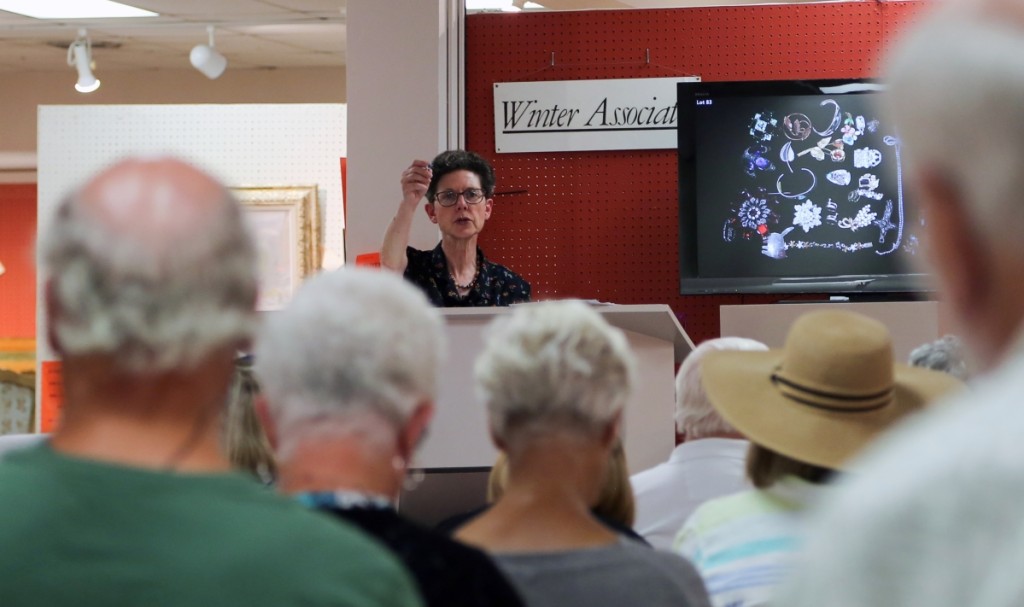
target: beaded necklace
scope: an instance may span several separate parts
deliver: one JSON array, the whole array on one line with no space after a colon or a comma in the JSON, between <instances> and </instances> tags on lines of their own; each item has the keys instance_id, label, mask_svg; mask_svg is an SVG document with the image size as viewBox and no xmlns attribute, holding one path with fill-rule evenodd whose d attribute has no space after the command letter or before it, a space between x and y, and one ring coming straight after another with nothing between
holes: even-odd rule
<instances>
[{"instance_id":1,"label":"beaded necklace","mask_svg":"<svg viewBox=\"0 0 1024 607\"><path fill-rule=\"evenodd\" d=\"M449 270L449 275L457 289L464 290L470 290L474 287L478 280L480 272L480 264L478 263L475 270L474 275L471 281L464 285L457 282L453 274Z\"/></svg>"}]
</instances>

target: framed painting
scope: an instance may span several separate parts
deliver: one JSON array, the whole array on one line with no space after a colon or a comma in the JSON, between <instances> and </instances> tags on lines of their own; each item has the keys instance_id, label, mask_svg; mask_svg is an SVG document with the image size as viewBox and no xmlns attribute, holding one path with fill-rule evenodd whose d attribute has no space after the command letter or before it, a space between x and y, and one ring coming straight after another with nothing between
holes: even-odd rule
<instances>
[{"instance_id":1,"label":"framed painting","mask_svg":"<svg viewBox=\"0 0 1024 607\"><path fill-rule=\"evenodd\" d=\"M258 247L260 289L257 309L261 311L279 310L285 307L303 279L319 270L321 253L317 186L287 186L283 187L236 187L230 188L242 206L249 226Z\"/></svg>"},{"instance_id":2,"label":"framed painting","mask_svg":"<svg viewBox=\"0 0 1024 607\"><path fill-rule=\"evenodd\" d=\"M30 338L0 338L0 435L30 433L33 429L35 414L35 382L36 341Z\"/></svg>"},{"instance_id":3,"label":"framed painting","mask_svg":"<svg viewBox=\"0 0 1024 607\"><path fill-rule=\"evenodd\" d=\"M0 369L16 373L35 373L36 361L36 341L32 338L0 338Z\"/></svg>"}]
</instances>

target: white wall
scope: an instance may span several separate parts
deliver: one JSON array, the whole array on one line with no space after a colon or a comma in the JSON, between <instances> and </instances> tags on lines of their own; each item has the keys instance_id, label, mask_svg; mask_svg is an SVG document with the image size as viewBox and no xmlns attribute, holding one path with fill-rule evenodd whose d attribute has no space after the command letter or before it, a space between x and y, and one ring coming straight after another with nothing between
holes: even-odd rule
<instances>
[{"instance_id":1,"label":"white wall","mask_svg":"<svg viewBox=\"0 0 1024 607\"><path fill-rule=\"evenodd\" d=\"M343 233L344 218L339 159L346 154L346 112L344 104L305 104L251 105L187 105L43 106L39 108L39 228L44 228L58 201L99 169L122 157L132 154L170 153L200 166L229 186L265 186L316 185L323 218L325 267L338 266L344 259ZM53 359L43 340L38 340L38 360ZM37 305L37 335L45 335L43 310Z\"/></svg>"},{"instance_id":2,"label":"white wall","mask_svg":"<svg viewBox=\"0 0 1024 607\"><path fill-rule=\"evenodd\" d=\"M458 30L456 2L449 0L349 0L347 4L347 92L351 115L359 117L349 127L348 194L350 201L346 245L350 256L379 250L383 234L401 199L400 174L413 159L431 159L439 152L451 147L449 121L450 106L449 45ZM423 213L414 221L410 244L421 249L431 248L439 241L436 228Z\"/></svg>"},{"instance_id":3,"label":"white wall","mask_svg":"<svg viewBox=\"0 0 1024 607\"><path fill-rule=\"evenodd\" d=\"M37 132L37 107L43 105L189 104L211 103L226 104L251 103L344 103L346 99L346 73L344 68L313 67L270 70L245 69L227 70L221 78L211 81L193 69L167 70L108 70L100 74L102 88L92 93L84 94L74 91L74 70L30 72L3 72L0 81L0 152L32 152L36 150Z\"/></svg>"},{"instance_id":4,"label":"white wall","mask_svg":"<svg viewBox=\"0 0 1024 607\"><path fill-rule=\"evenodd\" d=\"M0 183L32 183L36 181L36 156L34 152L16 152L0 150Z\"/></svg>"},{"instance_id":5,"label":"white wall","mask_svg":"<svg viewBox=\"0 0 1024 607\"><path fill-rule=\"evenodd\" d=\"M895 302L862 302L797 303L786 305L769 304L757 305L721 305L720 310L720 334L746 337L760 341L772 348L783 348L791 325L801 316L812 311L825 310L844 310L859 313L875 319L887 326L891 335L894 357L897 362L906 362L912 350L921 345L935 340L951 330L944 305L937 301L921 301Z\"/></svg>"}]
</instances>

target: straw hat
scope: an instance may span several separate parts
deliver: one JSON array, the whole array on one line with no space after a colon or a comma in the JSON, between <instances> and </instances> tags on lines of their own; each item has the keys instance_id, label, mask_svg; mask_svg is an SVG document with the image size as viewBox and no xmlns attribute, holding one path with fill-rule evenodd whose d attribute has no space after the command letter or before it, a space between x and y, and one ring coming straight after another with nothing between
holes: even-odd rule
<instances>
[{"instance_id":1,"label":"straw hat","mask_svg":"<svg viewBox=\"0 0 1024 607\"><path fill-rule=\"evenodd\" d=\"M795 460L833 469L839 468L878 433L908 413L921 408L936 397L961 387L962 383L945 373L894 363L890 335L884 324L863 315L844 311L818 311L801 316L790 329L783 349L764 352L726 351L710 353L702 363L702 377L708 397L722 416L752 441Z\"/></svg>"}]
</instances>

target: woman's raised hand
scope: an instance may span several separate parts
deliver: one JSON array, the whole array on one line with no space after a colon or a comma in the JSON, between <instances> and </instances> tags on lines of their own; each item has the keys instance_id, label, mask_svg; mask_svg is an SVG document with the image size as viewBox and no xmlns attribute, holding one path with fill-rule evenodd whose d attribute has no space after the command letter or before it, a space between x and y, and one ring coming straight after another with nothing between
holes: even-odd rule
<instances>
[{"instance_id":1,"label":"woman's raised hand","mask_svg":"<svg viewBox=\"0 0 1024 607\"><path fill-rule=\"evenodd\" d=\"M410 166L402 173L401 181L403 198L402 199L403 204L416 206L425 195L429 186L432 175L432 169L429 162L422 160L414 160Z\"/></svg>"}]
</instances>

